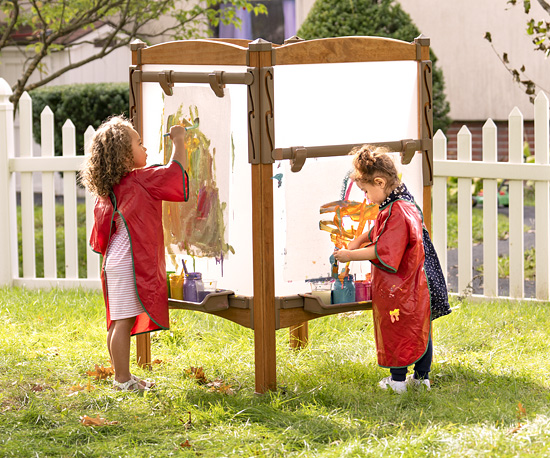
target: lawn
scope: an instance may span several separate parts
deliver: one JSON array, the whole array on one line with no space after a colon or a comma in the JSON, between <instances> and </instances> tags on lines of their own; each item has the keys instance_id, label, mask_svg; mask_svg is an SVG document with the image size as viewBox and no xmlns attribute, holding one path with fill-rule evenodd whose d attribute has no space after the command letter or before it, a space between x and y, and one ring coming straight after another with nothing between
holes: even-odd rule
<instances>
[{"instance_id":1,"label":"lawn","mask_svg":"<svg viewBox=\"0 0 550 458\"><path fill-rule=\"evenodd\" d=\"M78 291L34 291L0 288L0 317L5 326L0 337L0 457L165 457L169 456L210 457L421 457L550 456L550 364L547 357L550 334L550 317L547 304L495 302L453 302L454 313L434 321L433 391L412 390L401 396L378 389L377 382L388 373L376 365L371 313L336 315L310 321L310 345L302 351L288 349L288 329L277 332L277 364L278 390L262 395L254 395L253 332L226 320L198 312L172 311L170 331L156 332L152 338L153 369L149 374L134 366L135 373L153 378L159 386L152 391L142 395L112 391L110 380L97 380L85 374L97 365L109 366L105 344L104 309L101 294ZM106 419L104 426L83 426L82 417ZM203 368L205 380L192 377L192 368Z\"/></svg>"}]
</instances>

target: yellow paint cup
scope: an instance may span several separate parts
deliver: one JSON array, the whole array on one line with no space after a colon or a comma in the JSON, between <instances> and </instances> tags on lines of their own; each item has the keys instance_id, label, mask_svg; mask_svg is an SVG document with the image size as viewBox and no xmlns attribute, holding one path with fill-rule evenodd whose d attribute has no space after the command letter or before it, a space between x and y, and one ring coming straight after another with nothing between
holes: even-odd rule
<instances>
[{"instance_id":1,"label":"yellow paint cup","mask_svg":"<svg viewBox=\"0 0 550 458\"><path fill-rule=\"evenodd\" d=\"M184 279L184 275L179 275L174 273L170 275L170 297L174 299L183 300L184 298L183 289Z\"/></svg>"}]
</instances>

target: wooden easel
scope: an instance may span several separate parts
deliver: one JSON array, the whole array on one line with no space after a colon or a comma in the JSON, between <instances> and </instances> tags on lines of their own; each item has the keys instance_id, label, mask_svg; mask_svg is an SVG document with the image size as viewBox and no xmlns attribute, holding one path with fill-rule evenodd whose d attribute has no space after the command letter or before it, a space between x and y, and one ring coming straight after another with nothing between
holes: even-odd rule
<instances>
[{"instance_id":1,"label":"wooden easel","mask_svg":"<svg viewBox=\"0 0 550 458\"><path fill-rule=\"evenodd\" d=\"M305 41L295 37L278 46L261 40L191 40L166 43L149 47L139 41L132 44L132 65L130 69L130 115L137 130L143 135L142 82L158 82L168 95L175 82L208 83L217 95L223 94L224 84L244 84L248 85L249 111L249 160L251 167L253 241L253 297L231 296L216 299L216 307L202 310L254 329L255 347L255 391L261 393L276 389L276 356L275 337L277 329L290 328L290 346L300 348L308 343L308 321L322 316L353 310L371 309L371 302L352 303L341 306L323 307L318 299L304 295L275 298L273 192L273 164L275 160L289 159L294 170L299 170L307 157L345 155L350 149L350 145L332 145L326 151L321 148L274 150L273 69L274 65L415 60L418 64L419 98L418 102L419 136L417 140L401 140L385 143L392 151L399 151L408 162L417 153L423 154L424 202L425 223L429 226L431 219L432 148L432 118L431 63L429 59L429 39L421 36L411 43L376 37L347 37ZM220 72L184 74L169 70L171 65L247 66L247 72L234 74ZM149 334L143 334L136 337L138 364L149 367L151 361ZM159 64L167 66L163 72L143 72L142 65ZM174 309L197 309L186 306L185 302L169 299L169 306Z\"/></svg>"}]
</instances>

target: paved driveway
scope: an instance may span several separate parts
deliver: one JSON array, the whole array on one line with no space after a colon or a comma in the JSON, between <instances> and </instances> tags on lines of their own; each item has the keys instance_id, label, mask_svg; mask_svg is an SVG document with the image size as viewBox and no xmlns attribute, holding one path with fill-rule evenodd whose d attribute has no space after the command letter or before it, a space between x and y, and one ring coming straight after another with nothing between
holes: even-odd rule
<instances>
[{"instance_id":1,"label":"paved driveway","mask_svg":"<svg viewBox=\"0 0 550 458\"><path fill-rule=\"evenodd\" d=\"M483 294L483 278L475 268L483 264L483 244L478 244L473 247L473 294ZM447 252L448 279L448 287L450 292L458 292L458 249L452 249ZM524 207L524 219L525 225L531 227L524 235L524 250L534 246L535 242L535 207ZM509 296L509 278L499 278L499 296ZM525 297L536 297L535 281L526 281L524 286L525 292ZM508 240L499 240L498 245L499 255L508 255L509 249L509 244ZM508 207L502 207L497 211L508 216Z\"/></svg>"}]
</instances>

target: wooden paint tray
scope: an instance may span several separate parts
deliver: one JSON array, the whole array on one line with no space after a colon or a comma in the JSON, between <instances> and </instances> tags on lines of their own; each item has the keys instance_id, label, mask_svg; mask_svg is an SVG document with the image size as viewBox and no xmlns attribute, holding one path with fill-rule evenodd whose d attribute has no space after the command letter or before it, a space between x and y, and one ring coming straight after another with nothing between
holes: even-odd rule
<instances>
[{"instance_id":1,"label":"wooden paint tray","mask_svg":"<svg viewBox=\"0 0 550 458\"><path fill-rule=\"evenodd\" d=\"M301 294L304 300L304 310L313 313L327 315L346 312L362 310L372 310L372 301L366 301L346 303L336 304L326 304L321 301L321 299L309 293Z\"/></svg>"},{"instance_id":2,"label":"wooden paint tray","mask_svg":"<svg viewBox=\"0 0 550 458\"><path fill-rule=\"evenodd\" d=\"M168 304L170 309L182 309L206 312L212 312L226 310L229 308L229 296L234 295L234 291L230 290L218 290L209 294L200 302L194 302L169 298Z\"/></svg>"}]
</instances>

